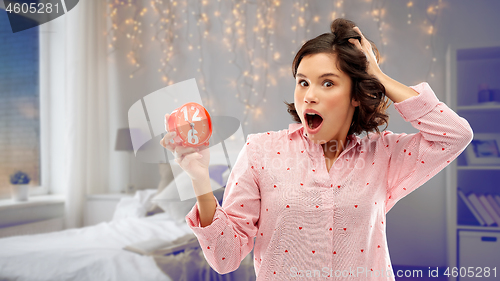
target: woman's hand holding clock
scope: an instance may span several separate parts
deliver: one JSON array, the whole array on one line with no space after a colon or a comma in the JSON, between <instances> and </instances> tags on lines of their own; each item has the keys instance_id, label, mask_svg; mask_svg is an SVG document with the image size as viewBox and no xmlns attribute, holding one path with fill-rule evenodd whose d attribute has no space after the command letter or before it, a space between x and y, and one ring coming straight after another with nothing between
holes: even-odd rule
<instances>
[{"instance_id":1,"label":"woman's hand holding clock","mask_svg":"<svg viewBox=\"0 0 500 281\"><path fill-rule=\"evenodd\" d=\"M209 182L209 170L208 170L210 159L210 154L208 146L203 145L195 147L184 146L182 142L178 141L177 134L175 131L167 133L160 142L161 145L174 154L176 163L186 172L193 182ZM212 190L197 190L196 186L207 186L203 184L204 185L194 185L195 187L195 192L197 196L210 192ZM168 131L168 121L171 114L165 114L165 130Z\"/></svg>"},{"instance_id":2,"label":"woman's hand holding clock","mask_svg":"<svg viewBox=\"0 0 500 281\"><path fill-rule=\"evenodd\" d=\"M200 105L195 103L187 103L170 114L165 114L165 129L168 133L161 139L160 144L174 154L175 160L188 175L191 179L193 187L197 200L200 223L201 228L211 224L217 207L217 202L213 194L210 181L209 172L210 155L209 148L209 140L212 133L212 124L208 111Z\"/></svg>"}]
</instances>

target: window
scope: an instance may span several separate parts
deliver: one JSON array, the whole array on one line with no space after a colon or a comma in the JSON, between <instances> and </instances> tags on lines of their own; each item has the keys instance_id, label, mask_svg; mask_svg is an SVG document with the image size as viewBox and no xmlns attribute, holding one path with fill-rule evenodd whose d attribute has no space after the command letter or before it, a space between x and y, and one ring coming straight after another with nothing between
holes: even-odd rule
<instances>
[{"instance_id":1,"label":"window","mask_svg":"<svg viewBox=\"0 0 500 281\"><path fill-rule=\"evenodd\" d=\"M19 32L13 34L6 10L0 9L0 199L10 198L10 174L19 170L27 173L31 178L30 185L34 187L40 186L41 180L40 117L40 86L39 71L40 67L39 52L39 26Z\"/></svg>"}]
</instances>

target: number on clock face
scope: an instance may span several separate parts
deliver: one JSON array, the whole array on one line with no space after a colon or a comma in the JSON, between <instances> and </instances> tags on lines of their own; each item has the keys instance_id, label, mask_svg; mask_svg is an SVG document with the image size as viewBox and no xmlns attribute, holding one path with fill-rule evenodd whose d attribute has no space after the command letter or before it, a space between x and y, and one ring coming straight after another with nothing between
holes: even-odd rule
<instances>
[{"instance_id":1,"label":"number on clock face","mask_svg":"<svg viewBox=\"0 0 500 281\"><path fill-rule=\"evenodd\" d=\"M198 144L199 142L198 131L195 129L196 125L194 122L199 121L203 120L202 119L199 115L200 111L198 107L192 106L188 109L188 106L185 106L181 109L181 113L182 111L184 117L184 121L188 124L185 125L191 128L187 133L187 141L192 144ZM194 110L194 113L190 119L189 117L189 112L193 112ZM206 132L203 129L202 133ZM203 127L205 127L205 124L203 124Z\"/></svg>"},{"instance_id":2,"label":"number on clock face","mask_svg":"<svg viewBox=\"0 0 500 281\"><path fill-rule=\"evenodd\" d=\"M191 106L191 110L196 110L192 118L192 122L197 121L201 121L201 117L198 116L199 112L199 109L193 106ZM184 113L185 121L189 122L188 113L187 107L183 107L181 111Z\"/></svg>"},{"instance_id":3,"label":"number on clock face","mask_svg":"<svg viewBox=\"0 0 500 281\"><path fill-rule=\"evenodd\" d=\"M197 144L199 143L199 139L197 135L196 136L197 131L193 128L192 129L188 131L188 142L190 142L192 144Z\"/></svg>"},{"instance_id":4,"label":"number on clock face","mask_svg":"<svg viewBox=\"0 0 500 281\"><path fill-rule=\"evenodd\" d=\"M176 130L178 134L178 137L185 145L194 147L202 145L208 146L212 131L212 125L210 116L207 110L202 106L194 102L190 102L180 107L172 112L171 117L168 122L168 126L169 130Z\"/></svg>"}]
</instances>

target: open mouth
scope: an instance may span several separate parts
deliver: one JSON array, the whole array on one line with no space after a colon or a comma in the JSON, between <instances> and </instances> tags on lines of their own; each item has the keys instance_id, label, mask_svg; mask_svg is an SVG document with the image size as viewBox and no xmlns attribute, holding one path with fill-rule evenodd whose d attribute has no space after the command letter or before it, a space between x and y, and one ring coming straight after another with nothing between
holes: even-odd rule
<instances>
[{"instance_id":1,"label":"open mouth","mask_svg":"<svg viewBox=\"0 0 500 281\"><path fill-rule=\"evenodd\" d=\"M319 127L323 121L323 119L320 115L313 113L310 112L305 114L306 121L310 129L314 130L315 129Z\"/></svg>"}]
</instances>

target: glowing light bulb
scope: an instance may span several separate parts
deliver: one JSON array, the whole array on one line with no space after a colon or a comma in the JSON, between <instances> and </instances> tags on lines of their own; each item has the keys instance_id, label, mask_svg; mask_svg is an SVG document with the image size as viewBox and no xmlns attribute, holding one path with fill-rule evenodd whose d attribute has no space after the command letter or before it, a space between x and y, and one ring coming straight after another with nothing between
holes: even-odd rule
<instances>
[{"instance_id":1,"label":"glowing light bulb","mask_svg":"<svg viewBox=\"0 0 500 281\"><path fill-rule=\"evenodd\" d=\"M434 29L432 25L431 25L428 30L428 34L433 34Z\"/></svg>"}]
</instances>

